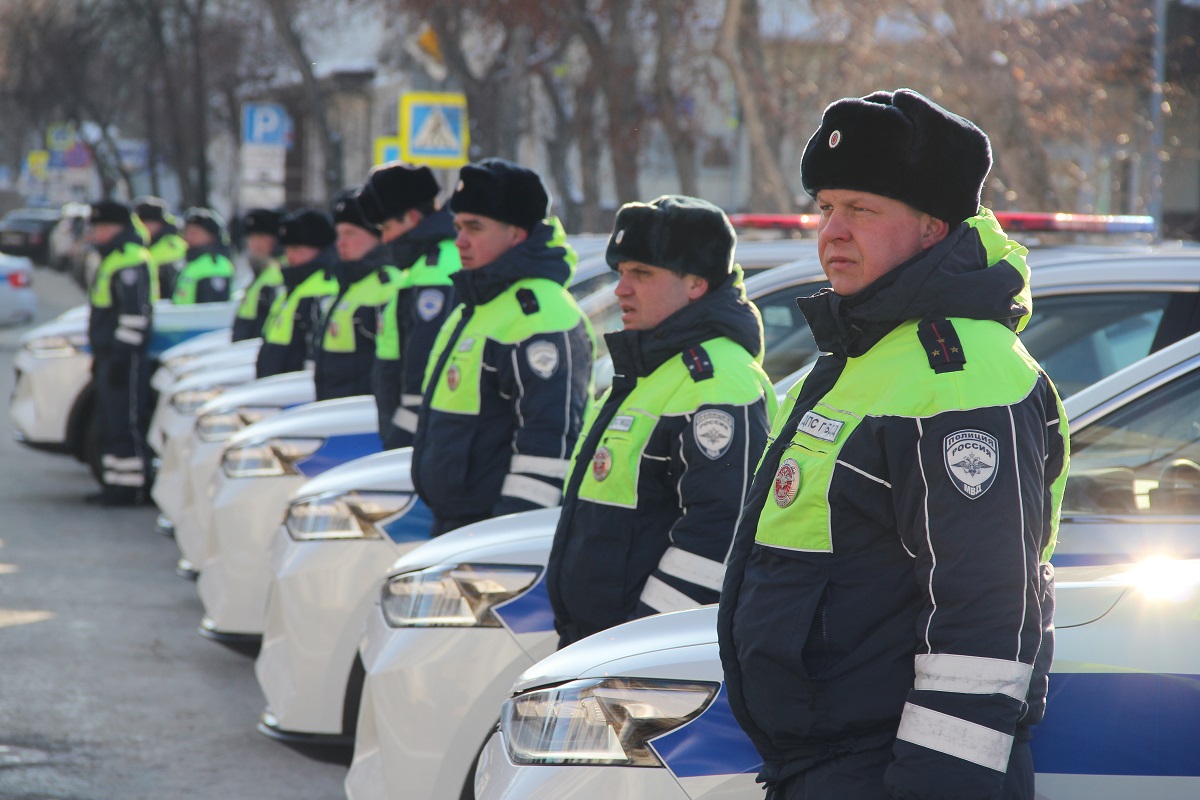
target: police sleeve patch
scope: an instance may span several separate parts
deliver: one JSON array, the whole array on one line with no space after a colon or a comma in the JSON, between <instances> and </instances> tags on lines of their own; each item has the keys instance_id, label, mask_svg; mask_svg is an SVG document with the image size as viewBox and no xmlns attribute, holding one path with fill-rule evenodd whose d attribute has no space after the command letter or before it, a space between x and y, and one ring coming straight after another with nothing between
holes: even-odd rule
<instances>
[{"instance_id":1,"label":"police sleeve patch","mask_svg":"<svg viewBox=\"0 0 1200 800\"><path fill-rule=\"evenodd\" d=\"M227 280L222 277L215 277L210 281L215 291L223 291L226 287Z\"/></svg>"},{"instance_id":2,"label":"police sleeve patch","mask_svg":"<svg viewBox=\"0 0 1200 800\"><path fill-rule=\"evenodd\" d=\"M707 409L696 414L693 419L693 433L696 444L703 454L712 461L723 456L729 449L734 439L735 427L734 418L729 413L716 409Z\"/></svg>"},{"instance_id":3,"label":"police sleeve patch","mask_svg":"<svg viewBox=\"0 0 1200 800\"><path fill-rule=\"evenodd\" d=\"M948 434L944 440L944 458L946 470L954 486L968 499L978 499L992 486L997 470L999 457L998 442L996 438L982 431L967 429Z\"/></svg>"},{"instance_id":4,"label":"police sleeve patch","mask_svg":"<svg viewBox=\"0 0 1200 800\"><path fill-rule=\"evenodd\" d=\"M120 278L123 283L129 286L136 284L138 277L136 270L131 268L120 270Z\"/></svg>"},{"instance_id":5,"label":"police sleeve patch","mask_svg":"<svg viewBox=\"0 0 1200 800\"><path fill-rule=\"evenodd\" d=\"M526 350L527 361L531 369L535 374L543 379L549 379L556 372L559 362L559 354L557 346L551 342L545 341L537 341L530 345Z\"/></svg>"},{"instance_id":6,"label":"police sleeve patch","mask_svg":"<svg viewBox=\"0 0 1200 800\"><path fill-rule=\"evenodd\" d=\"M439 289L423 289L418 296L416 305L419 318L423 321L427 322L437 317L444 305L444 294Z\"/></svg>"}]
</instances>

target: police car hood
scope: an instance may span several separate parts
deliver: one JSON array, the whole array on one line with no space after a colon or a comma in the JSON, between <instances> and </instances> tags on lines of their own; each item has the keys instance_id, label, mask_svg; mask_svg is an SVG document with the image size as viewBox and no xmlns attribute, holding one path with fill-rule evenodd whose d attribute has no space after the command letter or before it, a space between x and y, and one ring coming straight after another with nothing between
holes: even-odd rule
<instances>
[{"instance_id":1,"label":"police car hood","mask_svg":"<svg viewBox=\"0 0 1200 800\"><path fill-rule=\"evenodd\" d=\"M233 386L219 396L209 401L197 411L197 415L202 416L208 413L225 413L238 408L255 407L266 407L287 408L315 401L315 389L312 372L300 371L279 374Z\"/></svg>"},{"instance_id":2,"label":"police car hood","mask_svg":"<svg viewBox=\"0 0 1200 800\"><path fill-rule=\"evenodd\" d=\"M411 479L412 448L403 448L371 454L334 467L310 479L294 493L294 497L305 497L323 494L343 493L354 491L377 492L413 492L414 488Z\"/></svg>"},{"instance_id":3,"label":"police car hood","mask_svg":"<svg viewBox=\"0 0 1200 800\"><path fill-rule=\"evenodd\" d=\"M797 301L822 351L855 356L866 352L879 339L901 322L929 317L955 317L996 320L1019 332L1026 324L1033 309L1025 247L1008 238L991 212L981 208L980 213L957 226L945 239L882 276L856 294L843 297L828 289Z\"/></svg>"},{"instance_id":4,"label":"police car hood","mask_svg":"<svg viewBox=\"0 0 1200 800\"><path fill-rule=\"evenodd\" d=\"M227 449L275 438L324 438L368 433L378 429L378 413L373 396L356 396L311 403L296 407L248 426L229 438Z\"/></svg>"},{"instance_id":5,"label":"police car hood","mask_svg":"<svg viewBox=\"0 0 1200 800\"><path fill-rule=\"evenodd\" d=\"M523 559L527 556L531 546L540 553L543 566L548 559L551 543L561 511L559 506L504 516L469 525L437 537L405 554L392 564L389 574L393 575L447 563L483 562L499 563L508 559L497 559L498 555L506 551L521 550ZM527 559L516 563L530 563Z\"/></svg>"},{"instance_id":6,"label":"police car hood","mask_svg":"<svg viewBox=\"0 0 1200 800\"><path fill-rule=\"evenodd\" d=\"M581 678L621 676L721 681L722 672L717 652L717 605L711 605L688 610L650 616L626 623L588 637L548 656L522 673L514 683L512 691L517 693Z\"/></svg>"}]
</instances>

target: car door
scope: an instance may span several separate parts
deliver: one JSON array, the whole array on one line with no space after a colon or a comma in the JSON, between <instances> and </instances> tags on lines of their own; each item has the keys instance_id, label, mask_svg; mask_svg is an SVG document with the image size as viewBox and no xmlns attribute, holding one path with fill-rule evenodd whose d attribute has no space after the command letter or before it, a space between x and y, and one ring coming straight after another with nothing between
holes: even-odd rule
<instances>
[{"instance_id":1,"label":"car door","mask_svg":"<svg viewBox=\"0 0 1200 800\"><path fill-rule=\"evenodd\" d=\"M1089 414L1082 425L1071 431L1071 464L1064 497L1059 542L1052 561L1058 567L1113 563L1157 557L1200 558L1200 357L1195 357L1142 383Z\"/></svg>"}]
</instances>

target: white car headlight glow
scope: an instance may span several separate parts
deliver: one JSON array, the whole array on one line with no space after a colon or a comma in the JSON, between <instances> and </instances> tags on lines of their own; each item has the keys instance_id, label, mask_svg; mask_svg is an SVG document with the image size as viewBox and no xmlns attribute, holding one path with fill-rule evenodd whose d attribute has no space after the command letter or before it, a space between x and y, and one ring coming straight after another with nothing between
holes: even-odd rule
<instances>
[{"instance_id":1,"label":"white car headlight glow","mask_svg":"<svg viewBox=\"0 0 1200 800\"><path fill-rule=\"evenodd\" d=\"M392 627L500 627L501 623L491 611L494 607L517 596L533 586L543 569L539 566L478 564L442 565L395 576L385 582L382 592L381 608L387 624Z\"/></svg>"},{"instance_id":2,"label":"white car headlight glow","mask_svg":"<svg viewBox=\"0 0 1200 800\"><path fill-rule=\"evenodd\" d=\"M86 332L67 336L61 335L52 335L33 338L23 343L23 347L33 358L65 358L80 355L89 342Z\"/></svg>"},{"instance_id":3,"label":"white car headlight glow","mask_svg":"<svg viewBox=\"0 0 1200 800\"><path fill-rule=\"evenodd\" d=\"M275 438L264 442L252 442L225 449L222 458L222 468L226 476L232 478L275 477L292 474L301 474L294 464L315 453L325 441L321 438Z\"/></svg>"},{"instance_id":4,"label":"white car headlight glow","mask_svg":"<svg viewBox=\"0 0 1200 800\"><path fill-rule=\"evenodd\" d=\"M186 390L175 393L172 397L171 404L179 413L186 415L193 415L205 403L217 397L225 391L225 387L211 387L203 389Z\"/></svg>"},{"instance_id":5,"label":"white car headlight glow","mask_svg":"<svg viewBox=\"0 0 1200 800\"><path fill-rule=\"evenodd\" d=\"M397 517L408 511L415 504L415 494L400 492L363 492L354 491L345 493L330 493L296 500L290 503L285 520L285 527L290 537L297 541L360 539L382 539L386 534L379 525Z\"/></svg>"},{"instance_id":6,"label":"white car headlight glow","mask_svg":"<svg viewBox=\"0 0 1200 800\"><path fill-rule=\"evenodd\" d=\"M216 442L225 441L243 428L277 413L283 409L276 407L262 406L264 407L241 407L225 411L212 412L201 415L197 420L196 429L198 437L204 442Z\"/></svg>"},{"instance_id":7,"label":"white car headlight glow","mask_svg":"<svg viewBox=\"0 0 1200 800\"><path fill-rule=\"evenodd\" d=\"M714 683L622 678L576 680L551 688L535 690L513 697L505 703L501 715L501 733L510 758L518 764L546 764L609 765L656 767L664 766L648 745L652 739L685 724L700 714L717 694L720 685Z\"/></svg>"}]
</instances>

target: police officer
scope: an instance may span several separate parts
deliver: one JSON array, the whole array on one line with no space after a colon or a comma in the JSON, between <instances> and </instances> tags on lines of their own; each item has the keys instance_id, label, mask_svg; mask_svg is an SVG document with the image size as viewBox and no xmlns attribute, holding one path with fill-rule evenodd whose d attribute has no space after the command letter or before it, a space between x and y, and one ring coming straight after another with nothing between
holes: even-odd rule
<instances>
[{"instance_id":1,"label":"police officer","mask_svg":"<svg viewBox=\"0 0 1200 800\"><path fill-rule=\"evenodd\" d=\"M422 385L431 350L439 330L455 306L451 275L460 268L452 215L446 208L437 208L436 199L440 189L431 169L392 162L374 167L359 196L364 216L378 226L384 247L389 253L389 262L402 271L400 286L381 316L372 379L379 415L380 433L385 449L412 446L422 399Z\"/></svg>"},{"instance_id":2,"label":"police officer","mask_svg":"<svg viewBox=\"0 0 1200 800\"><path fill-rule=\"evenodd\" d=\"M338 283L332 271L337 257L335 248L336 234L332 219L326 212L309 209L304 209L287 216L280 225L280 240L283 245L287 265L283 270L283 289L276 298L263 333L263 343L257 356L256 373L258 378L301 370L314 358L313 337L323 315L322 300L327 302L337 293Z\"/></svg>"},{"instance_id":3,"label":"police officer","mask_svg":"<svg viewBox=\"0 0 1200 800\"><path fill-rule=\"evenodd\" d=\"M566 288L574 272L575 257L556 218L548 218L549 198L539 174L504 159L488 159L463 167L451 201L462 268L452 276L459 304L443 327L433 348L414 446L413 479L420 496L434 513L434 536L477 520L560 504L562 485L590 395L593 340L590 326Z\"/></svg>"},{"instance_id":4,"label":"police officer","mask_svg":"<svg viewBox=\"0 0 1200 800\"><path fill-rule=\"evenodd\" d=\"M236 312L232 330L232 342L261 337L271 308L283 282L280 260L279 228L283 218L280 212L263 208L255 208L243 214L242 225L245 238L247 259L253 278L246 290Z\"/></svg>"},{"instance_id":5,"label":"police officer","mask_svg":"<svg viewBox=\"0 0 1200 800\"><path fill-rule=\"evenodd\" d=\"M721 599L718 635L731 708L765 760L760 777L775 798L1033 798L1029 729L1043 717L1052 647L1053 571L1050 565L1067 465L1067 421L1055 389L1016 337L1031 311L1025 248L1007 238L992 213L978 204L982 183L991 165L990 143L981 129L914 92L904 89L833 102L805 148L801 164L802 185L820 207L818 253L833 288L798 301L824 355L787 397L755 476L730 558Z\"/></svg>"},{"instance_id":6,"label":"police officer","mask_svg":"<svg viewBox=\"0 0 1200 800\"><path fill-rule=\"evenodd\" d=\"M134 211L146 228L150 236L149 250L155 265L152 276L155 299L167 299L171 297L177 276L185 264L188 245L179 234L177 220L168 210L165 201L155 196L145 196L134 199Z\"/></svg>"},{"instance_id":7,"label":"police officer","mask_svg":"<svg viewBox=\"0 0 1200 800\"><path fill-rule=\"evenodd\" d=\"M706 201L682 196L663 196L648 204L632 203L619 209L606 255L609 265L621 273L616 289L625 330L606 334L616 378L576 451L547 571L547 583L561 647L632 618L717 602L725 562L758 455L762 452L776 403L774 389L760 365L764 336L758 310L747 300L734 256L735 234L724 212Z\"/></svg>"},{"instance_id":8,"label":"police officer","mask_svg":"<svg viewBox=\"0 0 1200 800\"><path fill-rule=\"evenodd\" d=\"M230 255L228 236L225 230L223 221L214 210L206 208L194 207L187 210L184 215L184 238L188 245L185 265L177 277L171 301L177 305L227 301L231 297L234 268Z\"/></svg>"},{"instance_id":9,"label":"police officer","mask_svg":"<svg viewBox=\"0 0 1200 800\"><path fill-rule=\"evenodd\" d=\"M352 192L341 196L334 204L333 215L337 236L338 261L334 269L339 291L322 322L315 354L314 375L317 401L372 393L372 371L375 359L376 341L380 318L384 308L400 288L401 272L386 262L389 250L379 247L379 228L364 217L356 193Z\"/></svg>"},{"instance_id":10,"label":"police officer","mask_svg":"<svg viewBox=\"0 0 1200 800\"><path fill-rule=\"evenodd\" d=\"M128 204L106 198L91 205L89 238L102 260L89 289L90 311L88 333L93 356L92 370L101 458L101 491L86 500L108 506L132 505L140 502L146 482L146 470L142 420L147 408L143 388L149 388L142 373L146 368L145 354L150 339L153 306L152 273L155 264L146 247L148 235Z\"/></svg>"}]
</instances>

